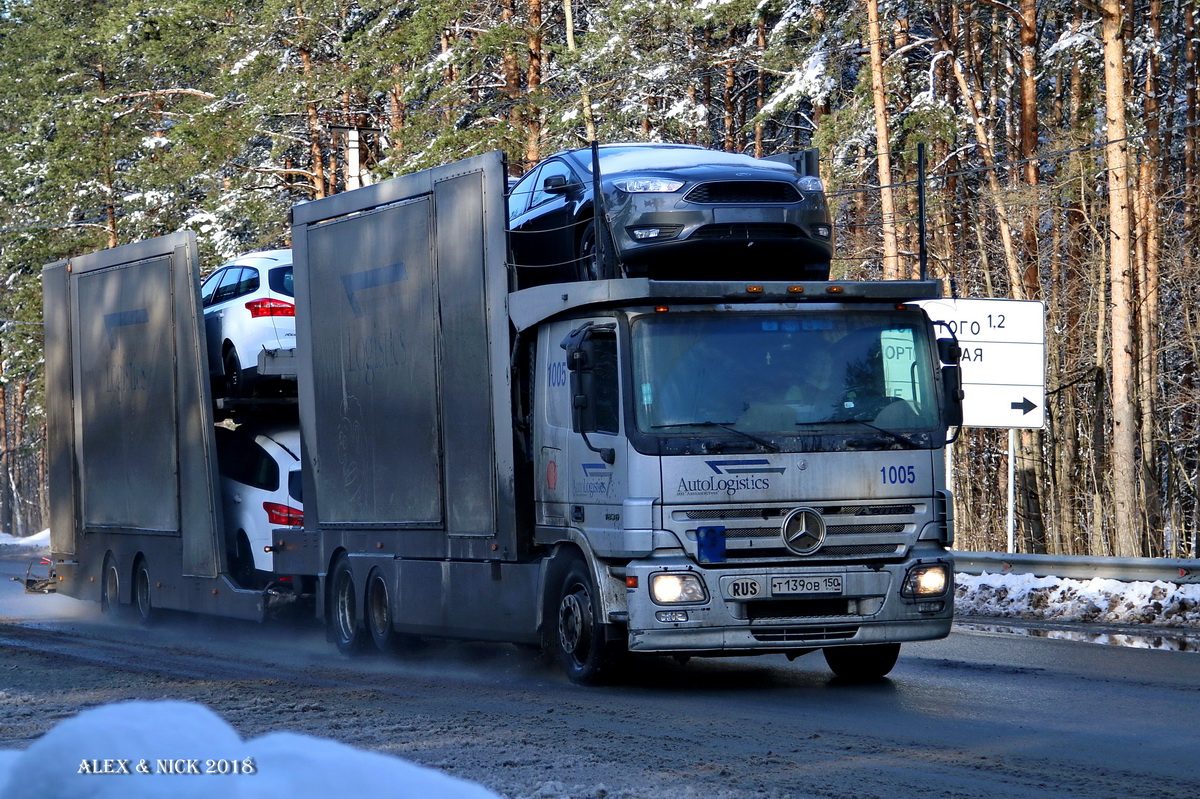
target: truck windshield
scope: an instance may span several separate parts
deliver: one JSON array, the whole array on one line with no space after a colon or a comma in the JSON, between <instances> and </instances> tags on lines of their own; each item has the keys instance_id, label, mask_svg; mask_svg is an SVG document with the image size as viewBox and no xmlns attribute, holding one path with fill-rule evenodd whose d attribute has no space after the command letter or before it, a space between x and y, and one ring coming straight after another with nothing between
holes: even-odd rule
<instances>
[{"instance_id":1,"label":"truck windshield","mask_svg":"<svg viewBox=\"0 0 1200 799\"><path fill-rule=\"evenodd\" d=\"M918 310L841 310L782 313L750 313L672 312L638 317L631 326L637 428L646 434L700 436L739 433L771 438L843 431L866 434L914 445L904 434L934 431L939 420L930 345L923 316Z\"/></svg>"}]
</instances>

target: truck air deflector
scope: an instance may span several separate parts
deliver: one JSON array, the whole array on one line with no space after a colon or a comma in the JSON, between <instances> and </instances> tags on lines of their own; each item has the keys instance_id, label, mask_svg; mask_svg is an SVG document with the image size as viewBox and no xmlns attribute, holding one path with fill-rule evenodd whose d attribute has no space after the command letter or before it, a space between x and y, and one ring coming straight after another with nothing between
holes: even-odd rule
<instances>
[{"instance_id":1,"label":"truck air deflector","mask_svg":"<svg viewBox=\"0 0 1200 799\"><path fill-rule=\"evenodd\" d=\"M747 283L743 281L660 281L642 278L554 284L524 289L509 295L509 313L515 328L524 330L559 313L580 307L613 304L672 302L695 304L719 302L789 303L852 302L905 302L942 296L940 280L914 281L862 282L853 281L763 282Z\"/></svg>"}]
</instances>

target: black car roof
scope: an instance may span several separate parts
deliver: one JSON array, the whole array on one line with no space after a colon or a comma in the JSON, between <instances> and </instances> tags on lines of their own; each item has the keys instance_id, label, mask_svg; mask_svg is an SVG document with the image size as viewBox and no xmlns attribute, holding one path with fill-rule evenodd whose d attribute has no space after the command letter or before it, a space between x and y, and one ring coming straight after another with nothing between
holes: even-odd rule
<instances>
[{"instance_id":1,"label":"black car roof","mask_svg":"<svg viewBox=\"0 0 1200 799\"><path fill-rule=\"evenodd\" d=\"M795 172L790 166L741 154L715 150L693 145L644 143L619 143L598 146L598 153L601 163L619 161L619 167L606 169L602 165L601 172L607 175L632 171L684 169L699 166L725 166L733 168L756 168L786 176L794 176ZM580 148L563 152L559 156L568 158L585 171L590 173L592 164L591 148Z\"/></svg>"}]
</instances>

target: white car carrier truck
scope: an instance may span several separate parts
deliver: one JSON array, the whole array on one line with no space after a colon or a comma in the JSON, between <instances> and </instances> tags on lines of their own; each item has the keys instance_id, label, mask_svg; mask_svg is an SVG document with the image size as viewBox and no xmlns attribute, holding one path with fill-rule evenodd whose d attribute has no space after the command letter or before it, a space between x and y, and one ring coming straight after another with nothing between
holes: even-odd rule
<instances>
[{"instance_id":1,"label":"white car carrier truck","mask_svg":"<svg viewBox=\"0 0 1200 799\"><path fill-rule=\"evenodd\" d=\"M304 489L304 527L277 529L271 547L280 581L263 590L235 583L222 519L195 244L190 234L177 234L51 264L44 273L53 569L59 592L148 614L168 608L260 619L284 599L308 599L339 649L390 648L405 636L439 636L546 646L576 682L593 682L629 653L680 657L823 652L835 674L859 678L879 677L891 670L902 642L945 637L953 617L952 506L945 487L944 445L962 415L955 349L912 301L941 295L938 282L753 282L753 265L731 263L729 280L698 282L627 278L509 289L504 157L495 152L294 207L292 216L298 346L287 367L297 374Z\"/></svg>"}]
</instances>

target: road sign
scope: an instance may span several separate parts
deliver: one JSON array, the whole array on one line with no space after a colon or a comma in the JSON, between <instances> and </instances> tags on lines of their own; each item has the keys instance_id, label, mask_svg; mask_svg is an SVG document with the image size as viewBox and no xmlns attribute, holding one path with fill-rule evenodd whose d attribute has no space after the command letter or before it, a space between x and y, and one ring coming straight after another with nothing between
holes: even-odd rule
<instances>
[{"instance_id":1,"label":"road sign","mask_svg":"<svg viewBox=\"0 0 1200 799\"><path fill-rule=\"evenodd\" d=\"M964 426L1010 428L1042 428L1045 422L1045 358L1044 303L1003 299L941 299L920 302L932 320L943 322L956 335L963 350L961 365L964 394Z\"/></svg>"}]
</instances>

